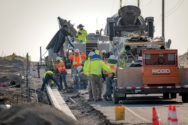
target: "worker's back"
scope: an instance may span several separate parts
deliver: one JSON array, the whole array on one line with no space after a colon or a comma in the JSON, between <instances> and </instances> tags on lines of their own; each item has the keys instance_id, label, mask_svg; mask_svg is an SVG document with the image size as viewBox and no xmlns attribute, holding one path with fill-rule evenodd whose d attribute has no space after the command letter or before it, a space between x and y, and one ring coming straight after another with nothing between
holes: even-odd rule
<instances>
[{"instance_id":1,"label":"worker's back","mask_svg":"<svg viewBox=\"0 0 188 125\"><path fill-rule=\"evenodd\" d=\"M112 70L110 70L110 68L102 61L98 59L93 59L95 60L91 60L87 69L87 70L89 73L90 74L101 75L101 70L103 69L107 71L108 72L112 72Z\"/></svg>"}]
</instances>

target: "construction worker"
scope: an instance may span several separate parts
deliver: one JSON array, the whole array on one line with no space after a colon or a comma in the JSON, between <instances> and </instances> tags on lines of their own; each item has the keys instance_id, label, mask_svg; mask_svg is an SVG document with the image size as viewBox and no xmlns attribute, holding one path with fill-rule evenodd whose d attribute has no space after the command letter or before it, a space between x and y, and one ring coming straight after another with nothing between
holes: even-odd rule
<instances>
[{"instance_id":1,"label":"construction worker","mask_svg":"<svg viewBox=\"0 0 188 125\"><path fill-rule=\"evenodd\" d=\"M48 84L49 80L51 82L51 84L54 84L55 83L58 86L58 90L61 90L61 88L56 80L54 77L54 74L53 71L50 70L48 70L44 73L44 77L43 77L43 83L41 88L41 91L43 91L45 87L46 84ZM50 80L51 80L51 81Z\"/></svg>"},{"instance_id":2,"label":"construction worker","mask_svg":"<svg viewBox=\"0 0 188 125\"><path fill-rule=\"evenodd\" d=\"M66 77L67 73L65 65L61 57L57 57L56 60L58 64L55 65L56 69L58 70L59 74L60 88L63 89L62 82L64 82L64 86L66 90L67 88L67 84Z\"/></svg>"},{"instance_id":3,"label":"construction worker","mask_svg":"<svg viewBox=\"0 0 188 125\"><path fill-rule=\"evenodd\" d=\"M102 58L104 62L106 51L107 50L102 50L100 53L101 58L102 56Z\"/></svg>"},{"instance_id":4,"label":"construction worker","mask_svg":"<svg viewBox=\"0 0 188 125\"><path fill-rule=\"evenodd\" d=\"M102 59L102 58L99 53L99 49L98 51L95 47L92 51L95 53L92 57L91 55L91 59L97 59L95 58L101 59Z\"/></svg>"},{"instance_id":5,"label":"construction worker","mask_svg":"<svg viewBox=\"0 0 188 125\"><path fill-rule=\"evenodd\" d=\"M108 75L106 79L106 91L104 95L103 94L103 98L107 101L111 101L112 99L111 95L112 93L112 81L114 77L114 75L116 72L117 64L117 60L114 55L112 55L108 58L107 62L106 66L107 64L113 72L114 73L107 73Z\"/></svg>"},{"instance_id":6,"label":"construction worker","mask_svg":"<svg viewBox=\"0 0 188 125\"><path fill-rule=\"evenodd\" d=\"M89 72L87 70L88 67L90 62L90 57L96 54L92 51L88 54L88 60L85 61L83 69L84 74L87 76L88 82L88 91L89 97L88 101L93 101L94 100L93 97L92 91L91 80L89 76Z\"/></svg>"},{"instance_id":7,"label":"construction worker","mask_svg":"<svg viewBox=\"0 0 188 125\"><path fill-rule=\"evenodd\" d=\"M110 73L114 72L104 63L104 62L97 58L95 59L91 59L86 69L86 72L89 72L90 82L91 80L92 92L94 100L94 101L98 101L102 100L101 97L102 90L102 86L100 80L101 82L101 73L102 69Z\"/></svg>"},{"instance_id":8,"label":"construction worker","mask_svg":"<svg viewBox=\"0 0 188 125\"><path fill-rule=\"evenodd\" d=\"M84 25L80 24L76 27L80 30L76 33L76 35L78 38L79 42L86 42L86 39L88 35L86 30L84 29Z\"/></svg>"},{"instance_id":9,"label":"construction worker","mask_svg":"<svg viewBox=\"0 0 188 125\"><path fill-rule=\"evenodd\" d=\"M82 60L86 58L86 56L83 52L82 54L79 49L75 49L74 53L68 57L70 58L68 59L72 60L72 72L75 88L76 89L80 88L79 87L79 82L78 84L79 80L78 71L77 70L78 66L81 66L82 64Z\"/></svg>"}]
</instances>

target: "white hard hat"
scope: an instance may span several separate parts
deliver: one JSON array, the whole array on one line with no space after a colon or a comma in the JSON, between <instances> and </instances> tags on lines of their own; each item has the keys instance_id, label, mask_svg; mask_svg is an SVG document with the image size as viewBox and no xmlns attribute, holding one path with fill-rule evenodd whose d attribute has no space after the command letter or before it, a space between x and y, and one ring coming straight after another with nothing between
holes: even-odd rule
<instances>
[{"instance_id":1,"label":"white hard hat","mask_svg":"<svg viewBox=\"0 0 188 125\"><path fill-rule=\"evenodd\" d=\"M110 55L109 59L117 60L115 59L117 58L113 55Z\"/></svg>"},{"instance_id":2,"label":"white hard hat","mask_svg":"<svg viewBox=\"0 0 188 125\"><path fill-rule=\"evenodd\" d=\"M106 50L102 50L101 52L106 53Z\"/></svg>"},{"instance_id":3,"label":"white hard hat","mask_svg":"<svg viewBox=\"0 0 188 125\"><path fill-rule=\"evenodd\" d=\"M75 51L73 52L79 53L81 51L79 49L75 49Z\"/></svg>"},{"instance_id":4,"label":"white hard hat","mask_svg":"<svg viewBox=\"0 0 188 125\"><path fill-rule=\"evenodd\" d=\"M56 57L56 61L61 60L63 58L59 57Z\"/></svg>"},{"instance_id":5,"label":"white hard hat","mask_svg":"<svg viewBox=\"0 0 188 125\"><path fill-rule=\"evenodd\" d=\"M92 51L88 54L88 56L92 56L96 54Z\"/></svg>"},{"instance_id":6,"label":"white hard hat","mask_svg":"<svg viewBox=\"0 0 188 125\"><path fill-rule=\"evenodd\" d=\"M81 71L83 67L82 66L78 66L77 68L78 72L82 72Z\"/></svg>"}]
</instances>

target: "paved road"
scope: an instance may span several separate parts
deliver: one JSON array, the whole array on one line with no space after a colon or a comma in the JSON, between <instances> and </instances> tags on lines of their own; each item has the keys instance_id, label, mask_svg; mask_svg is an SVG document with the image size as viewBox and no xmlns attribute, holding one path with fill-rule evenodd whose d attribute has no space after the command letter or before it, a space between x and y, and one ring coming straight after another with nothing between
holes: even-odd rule
<instances>
[{"instance_id":1,"label":"paved road","mask_svg":"<svg viewBox=\"0 0 188 125\"><path fill-rule=\"evenodd\" d=\"M161 125L165 125L167 124L168 110L168 106L169 104L176 105L179 122L180 125L187 125L188 123L188 112L187 114L188 107L188 103L182 103L180 95L179 97L178 95L177 99L170 100L166 100L162 99L162 95L130 95L129 97L128 95L128 100L125 101L118 105L126 106L125 107L125 120L119 121L115 121L114 110L114 106L115 106L112 102L108 102L104 101L95 103L93 102L90 103L95 109L101 112L113 123L121 123L140 124L151 124L152 122L152 107L155 106L160 118L160 123ZM85 93L85 98L87 98L87 96Z\"/></svg>"}]
</instances>

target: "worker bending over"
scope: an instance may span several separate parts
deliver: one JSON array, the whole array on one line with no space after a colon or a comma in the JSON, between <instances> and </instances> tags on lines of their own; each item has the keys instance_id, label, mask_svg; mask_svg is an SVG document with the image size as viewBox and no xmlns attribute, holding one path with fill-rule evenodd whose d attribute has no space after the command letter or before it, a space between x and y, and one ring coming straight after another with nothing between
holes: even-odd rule
<instances>
[{"instance_id":1,"label":"worker bending over","mask_svg":"<svg viewBox=\"0 0 188 125\"><path fill-rule=\"evenodd\" d=\"M78 37L79 42L86 42L86 40L88 35L86 30L85 30L83 25L81 24L80 24L76 27L79 29L77 33L76 34L77 38Z\"/></svg>"},{"instance_id":2,"label":"worker bending over","mask_svg":"<svg viewBox=\"0 0 188 125\"><path fill-rule=\"evenodd\" d=\"M67 84L66 77L67 73L65 65L61 57L57 57L56 60L58 64L55 65L56 69L58 70L59 74L60 88L63 89L62 82L64 82L64 86L66 90L67 88Z\"/></svg>"},{"instance_id":3,"label":"worker bending over","mask_svg":"<svg viewBox=\"0 0 188 125\"><path fill-rule=\"evenodd\" d=\"M92 90L94 101L98 101L102 100L101 97L102 92L101 77L101 73L102 69L107 71L107 72L111 73L113 72L104 62L97 58L95 59L91 59L86 69L86 72L89 72L89 76L91 81Z\"/></svg>"},{"instance_id":4,"label":"worker bending over","mask_svg":"<svg viewBox=\"0 0 188 125\"><path fill-rule=\"evenodd\" d=\"M86 58L86 55L84 53L80 52L80 50L79 49L75 49L74 53L68 57L70 58L68 59L72 60L72 72L75 88L76 89L80 88L79 87L79 78L78 71L77 70L78 66L82 66L82 60Z\"/></svg>"},{"instance_id":5,"label":"worker bending over","mask_svg":"<svg viewBox=\"0 0 188 125\"><path fill-rule=\"evenodd\" d=\"M61 89L58 83L54 77L54 73L51 71L49 70L44 73L43 82L41 89L41 91L44 91L45 85L49 84L47 83L50 82L51 84L55 84L54 83L58 86L58 90L62 90Z\"/></svg>"},{"instance_id":6,"label":"worker bending over","mask_svg":"<svg viewBox=\"0 0 188 125\"><path fill-rule=\"evenodd\" d=\"M106 91L104 95L103 94L103 98L107 101L111 101L112 99L111 95L112 93L112 87L113 79L116 73L117 64L117 60L114 55L111 55L107 61L107 64L113 72L114 73L107 73L108 77L107 75L106 82Z\"/></svg>"}]
</instances>

